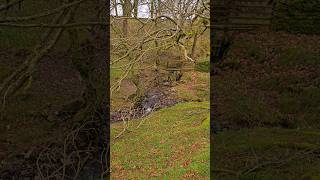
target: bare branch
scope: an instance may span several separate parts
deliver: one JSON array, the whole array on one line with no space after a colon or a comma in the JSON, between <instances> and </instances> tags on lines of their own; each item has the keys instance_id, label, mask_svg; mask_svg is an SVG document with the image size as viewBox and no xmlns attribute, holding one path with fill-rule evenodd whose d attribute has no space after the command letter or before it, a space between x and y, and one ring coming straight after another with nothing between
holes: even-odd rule
<instances>
[{"instance_id":1,"label":"bare branch","mask_svg":"<svg viewBox=\"0 0 320 180\"><path fill-rule=\"evenodd\" d=\"M14 0L16 1L12 1L7 4L3 5L0 6L0 11L9 9L11 7L15 5L24 1L25 0Z\"/></svg>"},{"instance_id":2,"label":"bare branch","mask_svg":"<svg viewBox=\"0 0 320 180\"><path fill-rule=\"evenodd\" d=\"M80 0L78 1L77 1L63 5L60 7L50 10L46 12L41 13L29 16L21 17L7 17L4 19L0 19L0 23L5 22L16 22L20 21L33 20L39 18L48 16L59 12L63 10L86 1L87 0Z\"/></svg>"},{"instance_id":3,"label":"bare branch","mask_svg":"<svg viewBox=\"0 0 320 180\"><path fill-rule=\"evenodd\" d=\"M108 24L104 22L85 22L81 23L77 23L61 24L24 24L6 23L0 23L0 26L14 27L17 28L73 28L85 26L107 26Z\"/></svg>"}]
</instances>

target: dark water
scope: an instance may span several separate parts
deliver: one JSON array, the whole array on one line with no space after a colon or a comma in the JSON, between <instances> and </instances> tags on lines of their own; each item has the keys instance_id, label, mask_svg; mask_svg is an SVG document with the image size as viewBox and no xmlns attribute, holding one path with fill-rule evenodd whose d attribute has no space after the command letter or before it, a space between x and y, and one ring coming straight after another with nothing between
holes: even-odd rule
<instances>
[{"instance_id":1,"label":"dark water","mask_svg":"<svg viewBox=\"0 0 320 180\"><path fill-rule=\"evenodd\" d=\"M120 118L125 116L126 120L137 119L145 116L149 114L154 111L167 107L174 105L179 102L179 101L169 96L170 92L158 88L154 88L146 92L142 100L139 104L136 105L135 109L130 111L125 109L120 112L111 112L111 123L119 122L123 120Z\"/></svg>"}]
</instances>

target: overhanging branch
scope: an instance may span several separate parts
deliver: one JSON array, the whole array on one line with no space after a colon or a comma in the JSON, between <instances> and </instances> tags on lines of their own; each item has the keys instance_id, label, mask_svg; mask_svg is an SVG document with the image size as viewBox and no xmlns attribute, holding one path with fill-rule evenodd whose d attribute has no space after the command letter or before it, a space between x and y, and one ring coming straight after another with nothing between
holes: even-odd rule
<instances>
[{"instance_id":1,"label":"overhanging branch","mask_svg":"<svg viewBox=\"0 0 320 180\"><path fill-rule=\"evenodd\" d=\"M11 7L15 5L24 1L25 0L14 0L16 1L12 1L4 5L1 5L0 7L0 11L5 10L6 10Z\"/></svg>"},{"instance_id":2,"label":"overhanging branch","mask_svg":"<svg viewBox=\"0 0 320 180\"><path fill-rule=\"evenodd\" d=\"M61 24L41 24L37 23L33 24L26 24L8 23L0 23L0 27L3 26L19 28L74 28L84 26L107 26L108 24L109 23L101 22L85 22L81 23L77 23Z\"/></svg>"},{"instance_id":3,"label":"overhanging branch","mask_svg":"<svg viewBox=\"0 0 320 180\"><path fill-rule=\"evenodd\" d=\"M59 12L65 9L81 3L87 0L80 0L78 1L77 1L63 5L63 6L53 9L49 11L33 15L21 17L8 17L4 19L0 19L0 22L16 22L20 21L33 20L39 18L48 16ZM1 7L0 9L1 11Z\"/></svg>"}]
</instances>

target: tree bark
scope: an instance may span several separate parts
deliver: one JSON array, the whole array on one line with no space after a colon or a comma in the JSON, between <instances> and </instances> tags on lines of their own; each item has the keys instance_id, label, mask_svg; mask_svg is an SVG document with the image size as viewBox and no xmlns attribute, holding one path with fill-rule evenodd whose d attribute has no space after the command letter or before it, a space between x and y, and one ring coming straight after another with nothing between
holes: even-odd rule
<instances>
[{"instance_id":1,"label":"tree bark","mask_svg":"<svg viewBox=\"0 0 320 180\"><path fill-rule=\"evenodd\" d=\"M157 7L158 5L157 10L157 16L160 16L162 13L161 14L162 8L161 0L158 0Z\"/></svg>"},{"instance_id":2,"label":"tree bark","mask_svg":"<svg viewBox=\"0 0 320 180\"><path fill-rule=\"evenodd\" d=\"M131 9L131 4L130 0L123 0L122 7L123 5L123 16L126 17L131 17L132 7ZM127 37L128 33L128 19L123 19L123 33L124 37Z\"/></svg>"},{"instance_id":3,"label":"tree bark","mask_svg":"<svg viewBox=\"0 0 320 180\"><path fill-rule=\"evenodd\" d=\"M118 17L118 11L117 4L117 0L112 1L114 2L115 14L116 17Z\"/></svg>"},{"instance_id":4,"label":"tree bark","mask_svg":"<svg viewBox=\"0 0 320 180\"><path fill-rule=\"evenodd\" d=\"M134 0L134 17L138 18L136 17L138 17L138 12L139 0Z\"/></svg>"},{"instance_id":5,"label":"tree bark","mask_svg":"<svg viewBox=\"0 0 320 180\"><path fill-rule=\"evenodd\" d=\"M192 59L194 59L196 46L197 44L198 34L196 33L195 32L194 36L192 48L191 53L191 55L190 55Z\"/></svg>"},{"instance_id":6,"label":"tree bark","mask_svg":"<svg viewBox=\"0 0 320 180\"><path fill-rule=\"evenodd\" d=\"M150 0L150 17L153 18L154 18L154 0Z\"/></svg>"}]
</instances>

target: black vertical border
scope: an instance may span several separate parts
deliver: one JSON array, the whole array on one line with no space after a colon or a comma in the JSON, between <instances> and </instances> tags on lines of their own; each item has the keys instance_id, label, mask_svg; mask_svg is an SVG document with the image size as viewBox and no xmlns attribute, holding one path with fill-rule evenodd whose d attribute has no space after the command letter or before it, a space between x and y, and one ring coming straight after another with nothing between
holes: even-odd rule
<instances>
[{"instance_id":1,"label":"black vertical border","mask_svg":"<svg viewBox=\"0 0 320 180\"><path fill-rule=\"evenodd\" d=\"M107 173L107 179L109 180L110 178L110 158L111 160L110 153L110 1L106 0L106 12L107 16L106 21L107 19L106 36L106 40L109 41L105 44L107 44L106 50L107 49L106 55L107 73L107 92L105 93L109 94L107 96L108 100L107 101L108 103L106 107L107 114L106 121L106 138L105 140L107 149L106 156Z\"/></svg>"},{"instance_id":2,"label":"black vertical border","mask_svg":"<svg viewBox=\"0 0 320 180\"><path fill-rule=\"evenodd\" d=\"M213 79L214 66L213 61L214 63L213 54L213 26L212 28L213 22L213 0L210 0L210 178L211 180L213 176L212 172L213 164L213 140L214 142L213 135L213 120L212 120L214 116L213 109L213 94L214 96L213 87Z\"/></svg>"},{"instance_id":3,"label":"black vertical border","mask_svg":"<svg viewBox=\"0 0 320 180\"><path fill-rule=\"evenodd\" d=\"M214 125L214 121L213 120L215 115L214 112L214 94L215 96L213 79L214 77L214 47L213 49L214 43L213 44L214 39L214 35L213 30L214 32L213 23L214 25L213 20L214 16L213 9L214 4L213 0L210 0L210 179L213 179L213 159L214 153L213 149L214 143L214 133L213 129Z\"/></svg>"}]
</instances>

